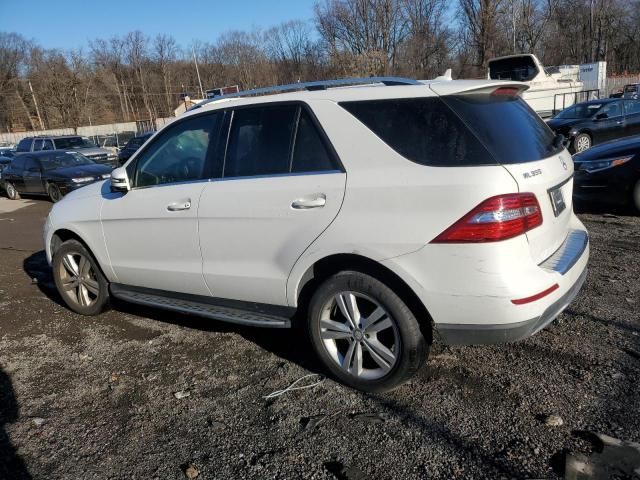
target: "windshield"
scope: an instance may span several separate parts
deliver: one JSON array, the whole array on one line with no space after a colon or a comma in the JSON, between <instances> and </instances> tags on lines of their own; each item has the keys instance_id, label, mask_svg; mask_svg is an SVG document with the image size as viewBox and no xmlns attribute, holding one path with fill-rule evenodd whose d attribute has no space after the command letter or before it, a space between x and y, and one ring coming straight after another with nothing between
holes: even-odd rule
<instances>
[{"instance_id":1,"label":"windshield","mask_svg":"<svg viewBox=\"0 0 640 480\"><path fill-rule=\"evenodd\" d=\"M62 152L44 156L39 158L43 170L51 170L59 168L80 166L93 164L96 163L84 156L78 153L72 152Z\"/></svg>"},{"instance_id":2,"label":"windshield","mask_svg":"<svg viewBox=\"0 0 640 480\"><path fill-rule=\"evenodd\" d=\"M584 119L589 118L596 114L603 104L579 104L568 108L559 113L555 118L564 119Z\"/></svg>"},{"instance_id":3,"label":"windshield","mask_svg":"<svg viewBox=\"0 0 640 480\"><path fill-rule=\"evenodd\" d=\"M65 149L88 148L92 148L97 146L93 142L86 137L81 137L77 137L59 138L54 139L56 149Z\"/></svg>"}]
</instances>

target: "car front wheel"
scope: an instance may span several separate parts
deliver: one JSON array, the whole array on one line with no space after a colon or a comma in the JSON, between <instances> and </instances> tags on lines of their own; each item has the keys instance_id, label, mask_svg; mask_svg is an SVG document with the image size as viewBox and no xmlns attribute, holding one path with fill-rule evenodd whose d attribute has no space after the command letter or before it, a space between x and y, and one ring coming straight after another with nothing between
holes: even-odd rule
<instances>
[{"instance_id":1,"label":"car front wheel","mask_svg":"<svg viewBox=\"0 0 640 480\"><path fill-rule=\"evenodd\" d=\"M575 153L579 153L584 151L588 149L592 146L592 140L589 135L585 133L581 133L576 136L573 141L573 149Z\"/></svg>"},{"instance_id":2,"label":"car front wheel","mask_svg":"<svg viewBox=\"0 0 640 480\"><path fill-rule=\"evenodd\" d=\"M345 271L331 277L321 284L311 299L309 311L309 332L315 351L331 374L348 386L367 392L382 392L397 387L413 376L423 364L429 350L414 314L398 295L385 284L373 277L359 272Z\"/></svg>"},{"instance_id":3,"label":"car front wheel","mask_svg":"<svg viewBox=\"0 0 640 480\"><path fill-rule=\"evenodd\" d=\"M97 315L105 309L109 297L107 281L93 256L82 243L74 239L63 242L54 253L52 263L54 280L58 291L67 306L72 310L83 315Z\"/></svg>"},{"instance_id":4,"label":"car front wheel","mask_svg":"<svg viewBox=\"0 0 640 480\"><path fill-rule=\"evenodd\" d=\"M18 192L14 186L10 183L6 182L4 187L6 192L9 199L14 200L19 200L20 196Z\"/></svg>"},{"instance_id":5,"label":"car front wheel","mask_svg":"<svg viewBox=\"0 0 640 480\"><path fill-rule=\"evenodd\" d=\"M56 203L61 200L63 196L58 186L54 184L49 184L47 190L50 200L54 203Z\"/></svg>"}]
</instances>

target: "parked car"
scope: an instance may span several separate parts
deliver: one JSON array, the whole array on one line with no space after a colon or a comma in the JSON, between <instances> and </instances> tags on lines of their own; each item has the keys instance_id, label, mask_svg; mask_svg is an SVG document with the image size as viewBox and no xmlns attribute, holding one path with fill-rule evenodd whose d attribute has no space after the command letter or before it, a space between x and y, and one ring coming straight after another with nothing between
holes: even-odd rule
<instances>
[{"instance_id":1,"label":"parked car","mask_svg":"<svg viewBox=\"0 0 640 480\"><path fill-rule=\"evenodd\" d=\"M12 158L3 156L0 156L0 188L4 188L4 184L2 178L2 172L8 167L12 160Z\"/></svg>"},{"instance_id":2,"label":"parked car","mask_svg":"<svg viewBox=\"0 0 640 480\"><path fill-rule=\"evenodd\" d=\"M624 86L622 98L634 99L638 100L640 84L636 83L634 84L629 84Z\"/></svg>"},{"instance_id":3,"label":"parked car","mask_svg":"<svg viewBox=\"0 0 640 480\"><path fill-rule=\"evenodd\" d=\"M148 132L130 139L127 143L120 151L118 155L118 160L120 165L122 165L156 132Z\"/></svg>"},{"instance_id":4,"label":"parked car","mask_svg":"<svg viewBox=\"0 0 640 480\"><path fill-rule=\"evenodd\" d=\"M97 181L109 178L112 169L108 166L96 163L90 159L75 151L46 151L19 155L13 158L10 164L2 173L4 187L10 199L19 199L21 194L38 195L47 195L54 203L60 201L63 196L72 191Z\"/></svg>"},{"instance_id":5,"label":"parked car","mask_svg":"<svg viewBox=\"0 0 640 480\"><path fill-rule=\"evenodd\" d=\"M597 146L574 156L575 171L574 184L574 197L579 200L632 206L640 213L640 135L610 142Z\"/></svg>"},{"instance_id":6,"label":"parked car","mask_svg":"<svg viewBox=\"0 0 640 480\"><path fill-rule=\"evenodd\" d=\"M113 167L117 167L117 154L107 149L99 147L87 137L77 136L58 136L54 137L48 136L38 136L23 138L18 144L16 149L17 153L33 152L57 150L75 151L91 159L96 163L107 165Z\"/></svg>"},{"instance_id":7,"label":"parked car","mask_svg":"<svg viewBox=\"0 0 640 480\"><path fill-rule=\"evenodd\" d=\"M366 391L381 391L397 386L415 374L425 360L435 330L447 344L499 343L528 337L546 326L573 300L584 282L589 249L587 232L571 208L573 163L562 142L518 95L526 86L517 82L484 80L420 82L406 79L374 78L293 85L242 94L213 99L164 127L106 181L82 188L54 206L45 223L45 247L57 287L68 307L81 314L96 315L105 309L109 297L246 325L286 328L299 321L307 329L313 348L331 374L346 384Z\"/></svg>"},{"instance_id":8,"label":"parked car","mask_svg":"<svg viewBox=\"0 0 640 480\"><path fill-rule=\"evenodd\" d=\"M574 105L564 110L548 121L548 125L557 133L564 135L567 140L570 151L577 153L581 152L597 144L618 138L640 134L640 100L610 99L600 99Z\"/></svg>"},{"instance_id":9,"label":"parked car","mask_svg":"<svg viewBox=\"0 0 640 480\"><path fill-rule=\"evenodd\" d=\"M8 157L10 158L14 156L15 154L15 147L0 147L0 156Z\"/></svg>"}]
</instances>

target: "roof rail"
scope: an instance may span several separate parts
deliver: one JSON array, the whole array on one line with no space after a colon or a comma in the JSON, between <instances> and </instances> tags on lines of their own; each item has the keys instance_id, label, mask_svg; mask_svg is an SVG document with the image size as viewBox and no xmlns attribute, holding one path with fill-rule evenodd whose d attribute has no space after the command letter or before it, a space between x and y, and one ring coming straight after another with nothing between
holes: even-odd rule
<instances>
[{"instance_id":1,"label":"roof rail","mask_svg":"<svg viewBox=\"0 0 640 480\"><path fill-rule=\"evenodd\" d=\"M279 93L291 92L301 90L314 91L345 86L363 85L380 83L386 86L411 85L423 85L418 81L413 79L400 77L363 77L361 78L350 78L297 83L253 89L217 96L206 100L188 109L188 111L196 109L208 103L222 99L237 98L241 97L265 95Z\"/></svg>"}]
</instances>

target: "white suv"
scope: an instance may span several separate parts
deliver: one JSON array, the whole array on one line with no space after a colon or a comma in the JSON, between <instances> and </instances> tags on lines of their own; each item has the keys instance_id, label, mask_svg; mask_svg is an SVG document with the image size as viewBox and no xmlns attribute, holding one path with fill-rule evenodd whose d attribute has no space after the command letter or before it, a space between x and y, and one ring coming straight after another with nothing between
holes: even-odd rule
<instances>
[{"instance_id":1,"label":"white suv","mask_svg":"<svg viewBox=\"0 0 640 480\"><path fill-rule=\"evenodd\" d=\"M589 247L587 232L572 210L573 163L562 142L518 96L527 87L519 83L494 81L418 81L388 78L305 84L246 92L216 99L177 119L154 135L123 167L114 171L111 180L76 190L54 206L45 224L45 247L59 293L73 311L93 316L104 309L110 297L247 325L282 328L304 324L316 352L330 373L346 384L365 391L382 391L399 385L415 373L424 362L435 332L448 344L496 343L522 339L545 327L574 299L585 278Z\"/></svg>"}]
</instances>

